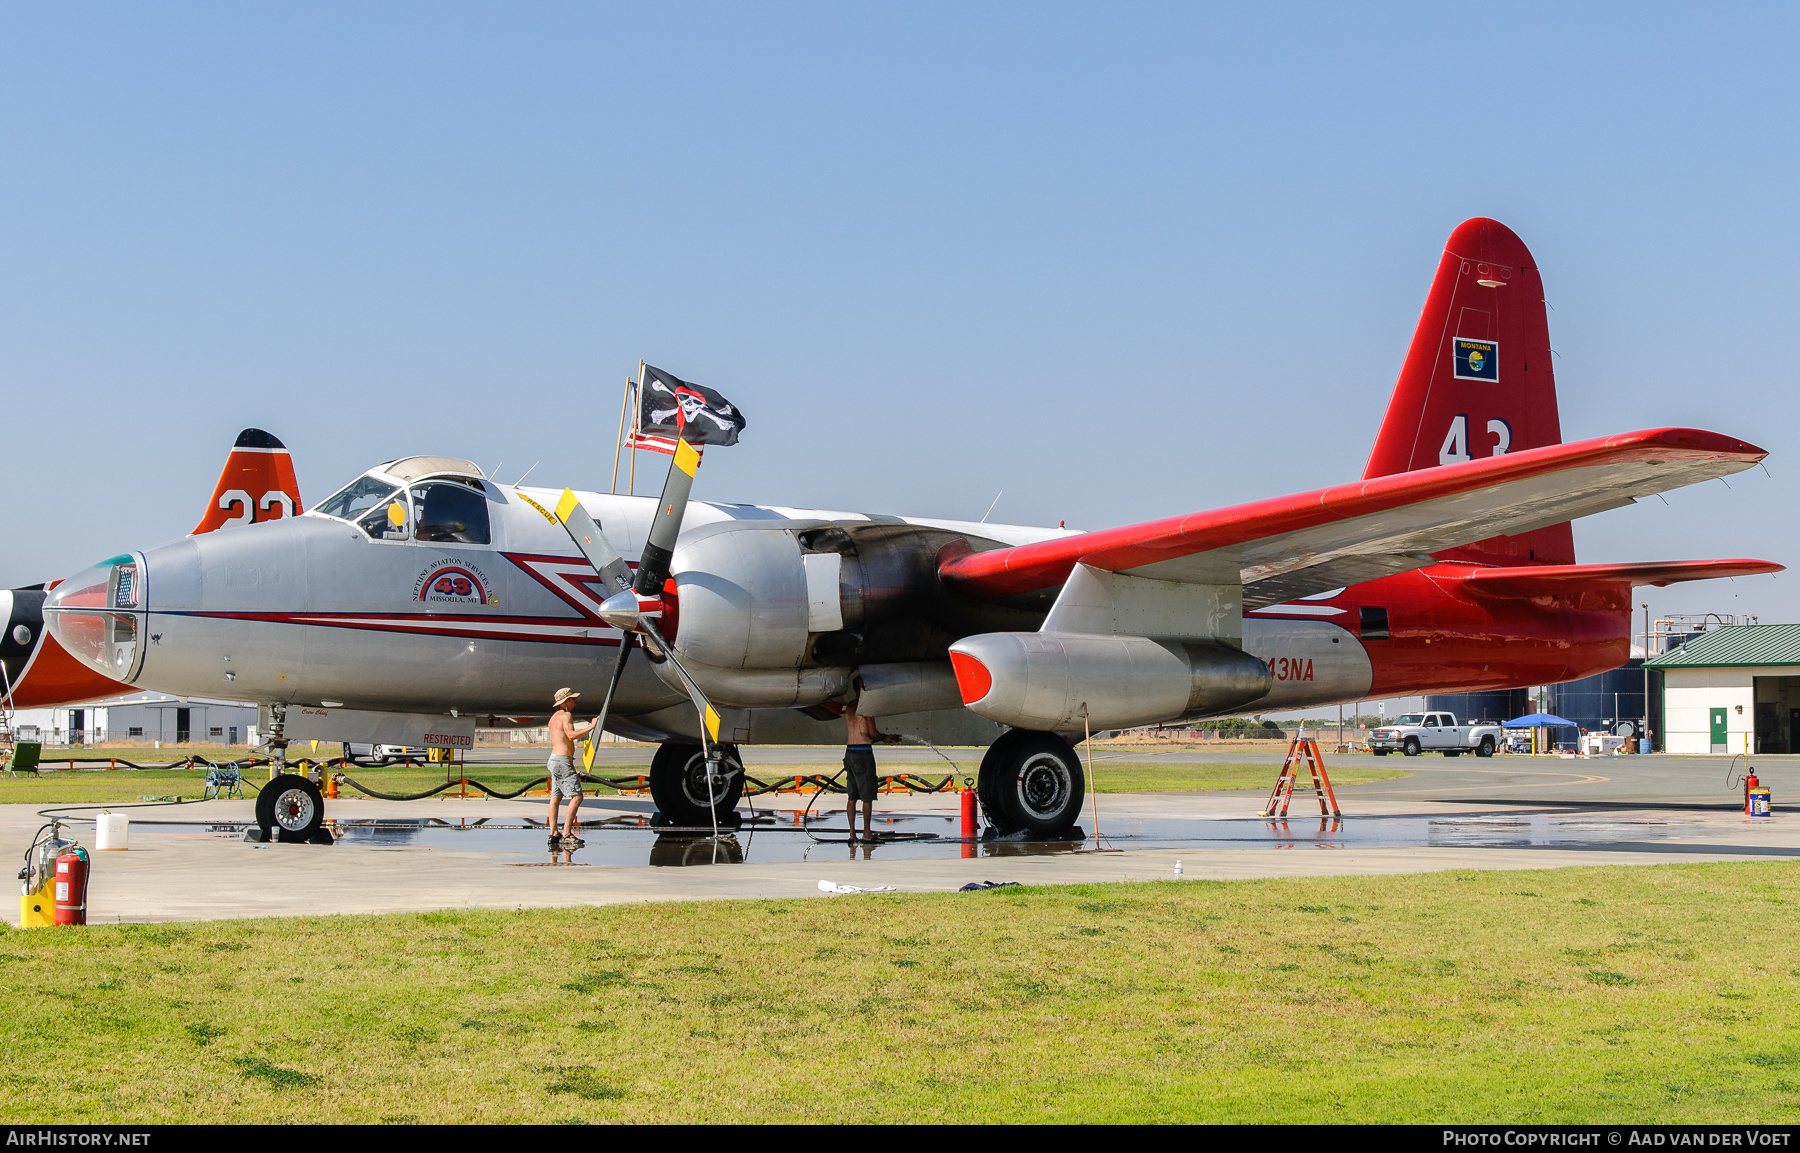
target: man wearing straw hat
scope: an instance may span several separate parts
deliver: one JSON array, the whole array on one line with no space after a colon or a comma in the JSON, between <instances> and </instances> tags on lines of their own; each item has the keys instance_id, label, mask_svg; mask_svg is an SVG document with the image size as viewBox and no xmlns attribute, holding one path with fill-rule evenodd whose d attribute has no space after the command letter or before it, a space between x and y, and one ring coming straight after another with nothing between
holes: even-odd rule
<instances>
[{"instance_id":1,"label":"man wearing straw hat","mask_svg":"<svg viewBox=\"0 0 1800 1153\"><path fill-rule=\"evenodd\" d=\"M579 847L585 843L574 834L578 810L583 798L580 779L574 764L574 741L592 731L598 719L579 726L573 723L575 704L581 694L563 686L554 693L554 709L549 724L551 751L547 765L550 778L549 814L547 822L550 849ZM557 830L560 805L564 797L570 799L560 835Z\"/></svg>"}]
</instances>

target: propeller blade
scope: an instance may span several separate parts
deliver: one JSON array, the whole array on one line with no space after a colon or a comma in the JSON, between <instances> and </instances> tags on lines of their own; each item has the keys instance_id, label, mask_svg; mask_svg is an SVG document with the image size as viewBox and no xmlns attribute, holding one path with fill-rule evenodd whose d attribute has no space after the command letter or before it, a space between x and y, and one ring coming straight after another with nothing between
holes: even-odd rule
<instances>
[{"instance_id":1,"label":"propeller blade","mask_svg":"<svg viewBox=\"0 0 1800 1153\"><path fill-rule=\"evenodd\" d=\"M648 537L642 551L633 588L644 596L659 596L669 573L673 553L700 460L700 453L683 439L677 441L667 478Z\"/></svg>"},{"instance_id":2,"label":"propeller blade","mask_svg":"<svg viewBox=\"0 0 1800 1153\"><path fill-rule=\"evenodd\" d=\"M632 570L617 549L613 547L600 527L580 503L572 490L566 488L556 506L555 514L583 555L601 576L609 592L632 588Z\"/></svg>"},{"instance_id":3,"label":"propeller blade","mask_svg":"<svg viewBox=\"0 0 1800 1153\"><path fill-rule=\"evenodd\" d=\"M710 704L704 693L675 656L673 648L661 635L655 622L649 618L644 618L640 624L640 628L647 641L667 660L687 689L691 699L702 721L703 735L703 745L710 756L711 745L717 744L721 722L720 716Z\"/></svg>"},{"instance_id":4,"label":"propeller blade","mask_svg":"<svg viewBox=\"0 0 1800 1153\"><path fill-rule=\"evenodd\" d=\"M620 683L630 654L635 645L634 636L628 632L622 635L619 651L603 702L602 707L595 721L593 732L588 741L588 751L585 760L587 769L591 770L598 742L596 737L603 732L613 698Z\"/></svg>"}]
</instances>

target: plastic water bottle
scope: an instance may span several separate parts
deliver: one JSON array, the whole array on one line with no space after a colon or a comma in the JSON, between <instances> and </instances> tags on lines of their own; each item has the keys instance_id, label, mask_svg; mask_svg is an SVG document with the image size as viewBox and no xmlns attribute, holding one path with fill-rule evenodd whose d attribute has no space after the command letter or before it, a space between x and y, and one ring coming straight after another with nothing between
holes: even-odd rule
<instances>
[{"instance_id":1,"label":"plastic water bottle","mask_svg":"<svg viewBox=\"0 0 1800 1153\"><path fill-rule=\"evenodd\" d=\"M1174 873L1177 877L1183 875L1183 868L1182 863L1179 859L1175 862L1174 869Z\"/></svg>"}]
</instances>

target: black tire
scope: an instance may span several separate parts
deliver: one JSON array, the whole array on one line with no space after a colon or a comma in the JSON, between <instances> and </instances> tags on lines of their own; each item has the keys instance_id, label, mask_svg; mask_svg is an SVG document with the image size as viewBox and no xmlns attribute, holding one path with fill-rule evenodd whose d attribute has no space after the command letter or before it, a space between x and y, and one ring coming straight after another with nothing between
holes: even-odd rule
<instances>
[{"instance_id":1,"label":"black tire","mask_svg":"<svg viewBox=\"0 0 1800 1153\"><path fill-rule=\"evenodd\" d=\"M744 773L736 746L725 744L718 747L723 756L720 775L715 780L715 792L709 809L706 758L700 745L665 741L653 757L650 773L650 790L657 808L676 827L694 827L711 826L716 812L721 819L733 811L743 795Z\"/></svg>"},{"instance_id":2,"label":"black tire","mask_svg":"<svg viewBox=\"0 0 1800 1153\"><path fill-rule=\"evenodd\" d=\"M1371 751L1373 755L1379 757L1389 755L1387 754L1391 751L1387 749L1372 749Z\"/></svg>"},{"instance_id":3,"label":"black tire","mask_svg":"<svg viewBox=\"0 0 1800 1153\"><path fill-rule=\"evenodd\" d=\"M1480 744L1475 750L1475 755L1480 758L1490 758L1494 755L1496 746L1492 735L1484 736Z\"/></svg>"},{"instance_id":4,"label":"black tire","mask_svg":"<svg viewBox=\"0 0 1800 1153\"><path fill-rule=\"evenodd\" d=\"M1445 750L1443 755L1448 758L1460 757L1462 750Z\"/></svg>"},{"instance_id":5,"label":"black tire","mask_svg":"<svg viewBox=\"0 0 1800 1153\"><path fill-rule=\"evenodd\" d=\"M1417 738L1409 737L1404 740L1402 750L1404 755L1410 757L1415 757L1421 754L1421 745Z\"/></svg>"},{"instance_id":6,"label":"black tire","mask_svg":"<svg viewBox=\"0 0 1800 1153\"><path fill-rule=\"evenodd\" d=\"M1014 729L998 738L984 756L977 783L990 818L1004 833L1025 830L1041 833L1056 833L1070 828L1078 818L1085 794L1085 778L1079 758L1067 741L1053 733Z\"/></svg>"},{"instance_id":7,"label":"black tire","mask_svg":"<svg viewBox=\"0 0 1800 1153\"><path fill-rule=\"evenodd\" d=\"M323 798L317 786L305 777L293 774L282 774L272 780L258 792L255 809L257 826L263 830L273 830L281 842L302 843L313 837L322 827L324 808Z\"/></svg>"}]
</instances>

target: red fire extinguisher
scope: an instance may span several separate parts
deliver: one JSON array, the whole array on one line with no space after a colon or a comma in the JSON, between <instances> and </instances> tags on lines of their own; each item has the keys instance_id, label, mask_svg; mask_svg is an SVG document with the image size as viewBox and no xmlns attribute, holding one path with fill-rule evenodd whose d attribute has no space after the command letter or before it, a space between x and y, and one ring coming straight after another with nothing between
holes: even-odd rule
<instances>
[{"instance_id":1,"label":"red fire extinguisher","mask_svg":"<svg viewBox=\"0 0 1800 1153\"><path fill-rule=\"evenodd\" d=\"M54 921L56 925L85 925L87 913L87 893L89 873L89 857L84 849L75 846L58 857L55 862L54 905Z\"/></svg>"},{"instance_id":2,"label":"red fire extinguisher","mask_svg":"<svg viewBox=\"0 0 1800 1153\"><path fill-rule=\"evenodd\" d=\"M973 858L977 855L975 840L977 833L977 805L975 789L965 786L960 792L961 816L962 858Z\"/></svg>"},{"instance_id":3,"label":"red fire extinguisher","mask_svg":"<svg viewBox=\"0 0 1800 1153\"><path fill-rule=\"evenodd\" d=\"M1746 814L1752 814L1752 791L1758 788L1760 783L1753 767L1748 767L1744 781L1744 810Z\"/></svg>"}]
</instances>

